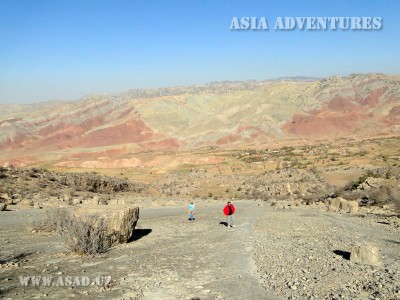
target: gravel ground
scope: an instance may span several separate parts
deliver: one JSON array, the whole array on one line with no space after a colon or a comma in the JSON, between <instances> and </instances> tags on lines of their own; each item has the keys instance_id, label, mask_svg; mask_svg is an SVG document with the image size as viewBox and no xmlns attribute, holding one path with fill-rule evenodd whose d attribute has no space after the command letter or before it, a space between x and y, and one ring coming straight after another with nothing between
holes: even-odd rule
<instances>
[{"instance_id":1,"label":"gravel ground","mask_svg":"<svg viewBox=\"0 0 400 300\"><path fill-rule=\"evenodd\" d=\"M58 236L28 233L27 226L33 220L42 218L45 210L33 209L0 212L0 298L8 299L158 299L399 299L400 265L399 255L400 251L399 228L389 217L366 216L362 217L346 214L320 212L309 208L279 209L268 206L263 202L249 201L237 201L236 228L228 228L219 223L226 220L221 212L225 202L197 203L196 222L187 221L187 206L159 207L142 208L134 242L116 246L106 253L94 258L75 255L68 250ZM40 275L44 274L59 276L89 276L106 275L112 277L112 284L107 287L21 287L18 276ZM373 241L378 243L382 251L382 268L358 264L343 258L343 253L350 251L353 244L365 241ZM111 205L103 205L105 212L113 209Z\"/></svg>"},{"instance_id":2,"label":"gravel ground","mask_svg":"<svg viewBox=\"0 0 400 300\"><path fill-rule=\"evenodd\" d=\"M387 219L374 216L366 216L362 217L344 214L319 212L309 209L300 208L289 210L276 209L267 211L256 225L255 230L256 240L254 250L254 258L258 267L258 272L262 277L264 286L275 294L288 299L400 299L400 241L399 228L391 226ZM375 242L380 246L383 263L381 267L376 267L355 263L348 259L352 245L366 241Z\"/></svg>"}]
</instances>

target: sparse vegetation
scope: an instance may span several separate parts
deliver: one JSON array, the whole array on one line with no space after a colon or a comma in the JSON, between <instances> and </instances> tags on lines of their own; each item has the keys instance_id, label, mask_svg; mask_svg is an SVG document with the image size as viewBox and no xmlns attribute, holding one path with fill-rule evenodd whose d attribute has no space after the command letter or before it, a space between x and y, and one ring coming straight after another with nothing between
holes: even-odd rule
<instances>
[{"instance_id":1,"label":"sparse vegetation","mask_svg":"<svg viewBox=\"0 0 400 300\"><path fill-rule=\"evenodd\" d=\"M99 254L107 251L111 245L106 240L106 225L104 219L98 216L87 216L84 220L74 215L67 208L55 208L47 211L44 219L33 223L31 228L36 231L47 232L55 232L61 236L64 240L66 245L73 251L78 254L93 255Z\"/></svg>"},{"instance_id":2,"label":"sparse vegetation","mask_svg":"<svg viewBox=\"0 0 400 300\"><path fill-rule=\"evenodd\" d=\"M315 203L324 200L326 197L326 195L321 192L322 193L311 193L307 196L303 198L303 200L304 204L309 205L313 203Z\"/></svg>"},{"instance_id":3,"label":"sparse vegetation","mask_svg":"<svg viewBox=\"0 0 400 300\"><path fill-rule=\"evenodd\" d=\"M391 167L389 168L380 168L372 170L368 170L356 180L350 182L343 188L336 189L334 196L337 197L342 197L349 200L359 200L363 205L381 206L387 204L391 204L396 208L400 199L399 176L400 169Z\"/></svg>"},{"instance_id":4,"label":"sparse vegetation","mask_svg":"<svg viewBox=\"0 0 400 300\"><path fill-rule=\"evenodd\" d=\"M71 214L65 214L65 219L61 222L64 226L59 228L58 232L65 240L66 245L73 251L79 254L94 255L106 252L112 246L106 242L106 226L103 218L96 216L89 216L84 220L81 219Z\"/></svg>"},{"instance_id":5,"label":"sparse vegetation","mask_svg":"<svg viewBox=\"0 0 400 300\"><path fill-rule=\"evenodd\" d=\"M60 232L63 227L65 227L64 221L69 217L65 216L70 213L68 211L66 208L56 208L54 209L50 209L45 212L45 215L43 219L38 221L34 221L31 226L33 230L41 232Z\"/></svg>"}]
</instances>

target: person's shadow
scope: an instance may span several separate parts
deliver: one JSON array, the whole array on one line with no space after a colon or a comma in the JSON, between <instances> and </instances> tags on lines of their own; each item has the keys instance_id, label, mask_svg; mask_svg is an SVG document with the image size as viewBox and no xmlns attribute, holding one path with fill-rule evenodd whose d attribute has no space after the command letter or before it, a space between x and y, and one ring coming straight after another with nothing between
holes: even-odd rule
<instances>
[{"instance_id":1,"label":"person's shadow","mask_svg":"<svg viewBox=\"0 0 400 300\"><path fill-rule=\"evenodd\" d=\"M223 221L218 224L223 225L227 227L228 225L228 223Z\"/></svg>"}]
</instances>

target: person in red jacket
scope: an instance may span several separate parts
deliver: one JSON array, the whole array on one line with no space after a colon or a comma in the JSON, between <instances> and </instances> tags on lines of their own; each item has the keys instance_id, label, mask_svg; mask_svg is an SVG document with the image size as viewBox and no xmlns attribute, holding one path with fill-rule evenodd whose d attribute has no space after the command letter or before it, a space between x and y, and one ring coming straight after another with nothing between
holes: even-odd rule
<instances>
[{"instance_id":1,"label":"person in red jacket","mask_svg":"<svg viewBox=\"0 0 400 300\"><path fill-rule=\"evenodd\" d=\"M229 201L228 201L226 206L224 207L223 211L224 213L227 217L227 221L228 227L235 227L234 223L233 225L234 218L235 208L233 204Z\"/></svg>"}]
</instances>

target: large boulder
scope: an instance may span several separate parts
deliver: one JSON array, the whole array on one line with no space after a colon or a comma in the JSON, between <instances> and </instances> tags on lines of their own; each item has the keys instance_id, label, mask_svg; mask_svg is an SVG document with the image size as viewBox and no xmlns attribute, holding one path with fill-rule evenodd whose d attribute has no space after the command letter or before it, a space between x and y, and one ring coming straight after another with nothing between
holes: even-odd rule
<instances>
[{"instance_id":1,"label":"large boulder","mask_svg":"<svg viewBox=\"0 0 400 300\"><path fill-rule=\"evenodd\" d=\"M107 229L107 235L110 245L113 245L119 243L125 243L131 240L133 236L133 233L137 224L139 217L139 206L134 208L130 208L121 212L117 212L112 214L107 215L105 218Z\"/></svg>"},{"instance_id":2,"label":"large boulder","mask_svg":"<svg viewBox=\"0 0 400 300\"><path fill-rule=\"evenodd\" d=\"M376 266L380 266L381 264L380 250L378 246L379 245L377 245L373 243L363 243L365 244L356 245L352 247L351 253L350 260L354 262L365 264Z\"/></svg>"},{"instance_id":3,"label":"large boulder","mask_svg":"<svg viewBox=\"0 0 400 300\"><path fill-rule=\"evenodd\" d=\"M86 207L79 207L81 208L70 210L65 209L56 211L57 222L56 231L65 237L67 246L77 253L82 254L88 254L92 255L104 252L116 244L129 242L133 239L133 235L139 216L139 208L137 207L120 210L105 215L101 215L104 210L99 210L98 207L94 209Z\"/></svg>"}]
</instances>

